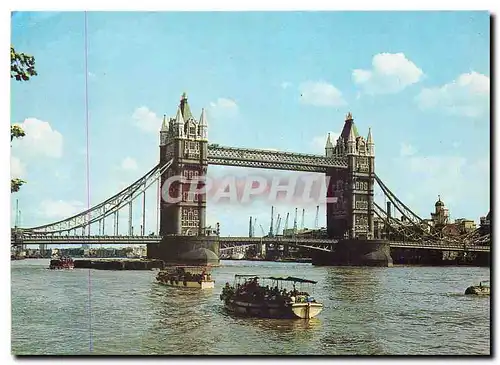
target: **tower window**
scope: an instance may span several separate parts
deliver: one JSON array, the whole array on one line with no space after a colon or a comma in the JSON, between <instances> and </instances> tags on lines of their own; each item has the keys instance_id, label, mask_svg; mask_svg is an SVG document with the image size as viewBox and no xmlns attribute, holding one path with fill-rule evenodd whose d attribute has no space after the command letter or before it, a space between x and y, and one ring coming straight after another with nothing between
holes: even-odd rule
<instances>
[{"instance_id":1,"label":"tower window","mask_svg":"<svg viewBox=\"0 0 500 365\"><path fill-rule=\"evenodd\" d=\"M196 135L196 128L197 127L193 126L191 127L190 127L189 131L190 135Z\"/></svg>"}]
</instances>

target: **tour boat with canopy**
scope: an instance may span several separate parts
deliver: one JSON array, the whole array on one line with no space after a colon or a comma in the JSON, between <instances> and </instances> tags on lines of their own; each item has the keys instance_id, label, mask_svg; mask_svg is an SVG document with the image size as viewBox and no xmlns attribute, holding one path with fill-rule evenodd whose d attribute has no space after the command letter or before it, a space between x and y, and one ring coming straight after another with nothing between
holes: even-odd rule
<instances>
[{"instance_id":1,"label":"tour boat with canopy","mask_svg":"<svg viewBox=\"0 0 500 365\"><path fill-rule=\"evenodd\" d=\"M209 289L214 288L215 281L211 279L210 268L207 266L170 266L172 267L167 267L159 272L156 279L161 284L169 286L205 289Z\"/></svg>"},{"instance_id":2,"label":"tour boat with canopy","mask_svg":"<svg viewBox=\"0 0 500 365\"><path fill-rule=\"evenodd\" d=\"M224 302L224 306L228 311L238 315L251 316L263 318L299 318L308 319L316 316L323 310L323 304L317 302L309 292L304 291L302 287L306 285L316 285L316 281L291 276L283 277L275 276L265 277L261 277L254 275L235 275L235 279L234 286L230 286L227 282L219 298ZM267 280L271 285L263 285ZM260 279L263 283L258 283ZM287 286L292 288L286 289Z\"/></svg>"}]
</instances>

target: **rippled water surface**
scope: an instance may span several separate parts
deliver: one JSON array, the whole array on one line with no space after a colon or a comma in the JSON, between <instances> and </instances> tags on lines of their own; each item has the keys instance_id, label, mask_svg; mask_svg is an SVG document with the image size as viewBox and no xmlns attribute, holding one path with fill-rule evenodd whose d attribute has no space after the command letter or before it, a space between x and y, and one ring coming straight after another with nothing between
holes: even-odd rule
<instances>
[{"instance_id":1,"label":"rippled water surface","mask_svg":"<svg viewBox=\"0 0 500 365\"><path fill-rule=\"evenodd\" d=\"M490 298L462 295L467 286L489 278L489 269L473 267L423 267L355 268L315 267L309 264L233 261L222 261L222 266L213 270L217 288L204 291L166 287L155 283L155 271L104 271L81 269L70 271L47 270L48 260L12 261L12 353L17 354L177 354L193 354L242 355L249 354L290 355L435 354L490 354ZM235 274L292 275L319 281L313 293L318 301L324 302L324 309L318 317L308 321L292 320L245 319L229 316L222 308L219 296L225 281L232 282Z\"/></svg>"}]
</instances>

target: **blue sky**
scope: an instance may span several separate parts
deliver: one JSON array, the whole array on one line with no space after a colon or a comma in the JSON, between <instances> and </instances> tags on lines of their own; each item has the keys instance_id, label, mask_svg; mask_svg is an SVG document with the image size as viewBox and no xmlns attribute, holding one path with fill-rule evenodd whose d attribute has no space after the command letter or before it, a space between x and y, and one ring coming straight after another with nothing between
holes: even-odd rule
<instances>
[{"instance_id":1,"label":"blue sky","mask_svg":"<svg viewBox=\"0 0 500 365\"><path fill-rule=\"evenodd\" d=\"M19 199L23 226L32 226L58 220L87 207L85 76L88 82L91 206L98 203L143 175L159 160L158 133L163 113L174 117L181 92L187 91L192 112L198 118L202 107L207 108L210 142L239 147L270 148L289 151L323 154L327 132L337 134L341 131L346 113L352 112L360 133L366 136L371 126L375 144L377 173L391 190L420 216L428 218L439 193L450 210L452 218L466 217L477 221L490 210L490 122L489 118L490 56L489 14L484 12L400 12L176 13L88 13L88 71L85 75L84 13L17 13L12 18L12 43L17 50L34 55L39 76L26 83L11 82L11 123L22 123L28 136L12 143L11 174L29 181L11 200ZM256 216L267 231L271 205L260 202L244 207L209 204L207 222L220 221L223 235L247 235L249 215ZM148 231L156 230L155 193L150 192L147 203ZM210 174L242 174L256 172L246 169L209 167ZM314 224L315 208L306 209L306 227ZM277 210L283 215L294 210L294 206L280 206ZM326 224L322 206L318 225ZM134 214L134 226L140 226L140 214ZM124 211L121 224L123 233L127 230ZM140 202L133 208L139 213Z\"/></svg>"}]
</instances>

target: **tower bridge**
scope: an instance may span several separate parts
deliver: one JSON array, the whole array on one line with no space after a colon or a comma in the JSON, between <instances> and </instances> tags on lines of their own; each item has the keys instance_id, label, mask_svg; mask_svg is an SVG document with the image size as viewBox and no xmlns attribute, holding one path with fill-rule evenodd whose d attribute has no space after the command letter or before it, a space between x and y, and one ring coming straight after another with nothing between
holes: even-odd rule
<instances>
[{"instance_id":1,"label":"tower bridge","mask_svg":"<svg viewBox=\"0 0 500 365\"><path fill-rule=\"evenodd\" d=\"M160 131L160 161L148 173L115 195L87 210L59 221L35 227L13 229L12 244L97 243L118 243L127 244L148 243L148 257L178 262L183 253L199 248L207 248L217 253L237 246L261 243L277 243L278 237L220 237L218 231L206 226L207 195L203 191L208 165L219 165L322 173L327 177L326 206L327 238L323 239L293 237L280 239L279 243L303 247L331 257L333 262L343 261L347 264L392 264L389 247L476 252L489 252L489 231L478 229L465 234L453 235L446 233L440 220L434 225L418 216L393 193L375 173L375 144L370 128L365 138L359 134L351 113L347 114L340 137L334 142L327 136L324 156L318 155L223 146L208 143L208 121L203 108L197 121L192 114L186 94L183 94L174 117L164 116ZM162 197L158 203L160 218L159 233L145 236L145 195L147 190L157 189L157 181L161 187ZM401 215L401 221L392 217L389 208L384 210L374 202L374 187L377 183L390 203ZM142 198L143 207L141 234L134 237L132 226L132 202ZM129 219L129 236L118 236L119 211L128 210ZM105 235L105 223L112 217L114 236ZM91 228L98 224L99 235L91 235ZM436 216L443 217L443 210L440 206ZM193 184L200 193L192 193Z\"/></svg>"}]
</instances>

